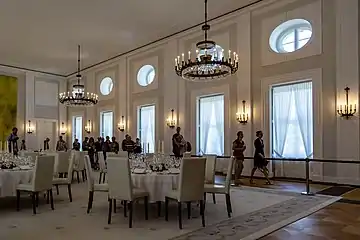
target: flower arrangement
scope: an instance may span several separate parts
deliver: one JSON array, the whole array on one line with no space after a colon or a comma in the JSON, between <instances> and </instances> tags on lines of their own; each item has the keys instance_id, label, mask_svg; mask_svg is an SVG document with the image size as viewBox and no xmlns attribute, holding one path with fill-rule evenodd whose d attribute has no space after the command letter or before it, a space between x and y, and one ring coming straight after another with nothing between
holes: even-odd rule
<instances>
[{"instance_id":1,"label":"flower arrangement","mask_svg":"<svg viewBox=\"0 0 360 240\"><path fill-rule=\"evenodd\" d=\"M12 169L18 166L12 161L0 161L0 169Z\"/></svg>"},{"instance_id":2,"label":"flower arrangement","mask_svg":"<svg viewBox=\"0 0 360 240\"><path fill-rule=\"evenodd\" d=\"M162 172L168 170L165 165L164 163L159 163L161 164L150 164L150 167L151 171L156 172Z\"/></svg>"}]
</instances>

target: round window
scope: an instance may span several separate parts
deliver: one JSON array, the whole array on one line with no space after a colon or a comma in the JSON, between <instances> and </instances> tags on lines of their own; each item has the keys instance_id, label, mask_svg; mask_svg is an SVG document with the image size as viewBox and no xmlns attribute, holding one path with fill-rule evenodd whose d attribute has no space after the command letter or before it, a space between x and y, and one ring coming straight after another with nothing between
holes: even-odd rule
<instances>
[{"instance_id":1,"label":"round window","mask_svg":"<svg viewBox=\"0 0 360 240\"><path fill-rule=\"evenodd\" d=\"M137 76L137 81L140 86L147 86L153 82L155 78L155 68L151 65L143 65L139 70Z\"/></svg>"},{"instance_id":2,"label":"round window","mask_svg":"<svg viewBox=\"0 0 360 240\"><path fill-rule=\"evenodd\" d=\"M109 95L111 92L113 88L113 81L110 77L107 77L103 78L100 84L100 91L102 95Z\"/></svg>"},{"instance_id":3,"label":"round window","mask_svg":"<svg viewBox=\"0 0 360 240\"><path fill-rule=\"evenodd\" d=\"M224 54L224 50L221 46L217 45L214 48L207 50L207 54L213 55L212 56L212 60L219 60L219 61L223 58ZM200 50L197 57L198 57L199 61L200 60L200 56L205 54L205 50Z\"/></svg>"},{"instance_id":4,"label":"round window","mask_svg":"<svg viewBox=\"0 0 360 240\"><path fill-rule=\"evenodd\" d=\"M281 53L289 53L294 52L300 49L306 45L310 40L312 36L312 27L309 21L302 19L294 19L285 22L276 27L271 34L269 40L270 47L274 52Z\"/></svg>"}]
</instances>

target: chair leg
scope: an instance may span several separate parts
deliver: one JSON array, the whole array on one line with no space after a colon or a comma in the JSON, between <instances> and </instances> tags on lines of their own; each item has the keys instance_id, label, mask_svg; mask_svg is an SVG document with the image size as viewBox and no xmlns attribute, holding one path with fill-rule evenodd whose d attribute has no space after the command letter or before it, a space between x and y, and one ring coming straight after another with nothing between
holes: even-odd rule
<instances>
[{"instance_id":1,"label":"chair leg","mask_svg":"<svg viewBox=\"0 0 360 240\"><path fill-rule=\"evenodd\" d=\"M206 201L206 193L204 193L204 198L203 196L204 202L204 209L205 211Z\"/></svg>"},{"instance_id":2,"label":"chair leg","mask_svg":"<svg viewBox=\"0 0 360 240\"><path fill-rule=\"evenodd\" d=\"M188 218L189 220L191 217L191 202L187 202L187 206Z\"/></svg>"},{"instance_id":3,"label":"chair leg","mask_svg":"<svg viewBox=\"0 0 360 240\"><path fill-rule=\"evenodd\" d=\"M133 203L131 200L129 203L129 228L132 228L132 224L133 210Z\"/></svg>"},{"instance_id":4,"label":"chair leg","mask_svg":"<svg viewBox=\"0 0 360 240\"><path fill-rule=\"evenodd\" d=\"M105 181L106 173L103 173L103 183L105 183Z\"/></svg>"},{"instance_id":5,"label":"chair leg","mask_svg":"<svg viewBox=\"0 0 360 240\"><path fill-rule=\"evenodd\" d=\"M35 197L36 203L36 207L38 207L39 203L39 194L40 193L36 192Z\"/></svg>"},{"instance_id":6,"label":"chair leg","mask_svg":"<svg viewBox=\"0 0 360 240\"><path fill-rule=\"evenodd\" d=\"M48 192L48 195L50 195L50 199L51 209L54 210L53 194L52 189L51 188Z\"/></svg>"},{"instance_id":7,"label":"chair leg","mask_svg":"<svg viewBox=\"0 0 360 240\"><path fill-rule=\"evenodd\" d=\"M102 174L102 172L100 172L99 180L99 184L101 184Z\"/></svg>"},{"instance_id":8,"label":"chair leg","mask_svg":"<svg viewBox=\"0 0 360 240\"><path fill-rule=\"evenodd\" d=\"M205 220L204 205L204 201L202 200L200 200L200 212L202 219L202 226L205 227Z\"/></svg>"},{"instance_id":9,"label":"chair leg","mask_svg":"<svg viewBox=\"0 0 360 240\"><path fill-rule=\"evenodd\" d=\"M58 185L54 185L56 186L57 194L58 196L59 194L59 186Z\"/></svg>"},{"instance_id":10,"label":"chair leg","mask_svg":"<svg viewBox=\"0 0 360 240\"><path fill-rule=\"evenodd\" d=\"M162 216L161 215L161 201L157 201L158 211L158 217Z\"/></svg>"},{"instance_id":11,"label":"chair leg","mask_svg":"<svg viewBox=\"0 0 360 240\"><path fill-rule=\"evenodd\" d=\"M88 204L87 213L89 213L92 208L93 199L94 193L93 191L89 191L89 195Z\"/></svg>"},{"instance_id":12,"label":"chair leg","mask_svg":"<svg viewBox=\"0 0 360 240\"><path fill-rule=\"evenodd\" d=\"M32 194L32 202L33 214L36 214L36 194L34 191Z\"/></svg>"},{"instance_id":13,"label":"chair leg","mask_svg":"<svg viewBox=\"0 0 360 240\"><path fill-rule=\"evenodd\" d=\"M71 184L68 184L68 193L70 202L72 202L72 195L71 188Z\"/></svg>"},{"instance_id":14,"label":"chair leg","mask_svg":"<svg viewBox=\"0 0 360 240\"><path fill-rule=\"evenodd\" d=\"M228 215L229 219L231 217L231 213L232 211L231 206L231 202L230 195L228 194L224 195L226 196L226 203Z\"/></svg>"},{"instance_id":15,"label":"chair leg","mask_svg":"<svg viewBox=\"0 0 360 240\"><path fill-rule=\"evenodd\" d=\"M80 183L79 172L80 171L75 172L77 173L77 179L78 183Z\"/></svg>"},{"instance_id":16,"label":"chair leg","mask_svg":"<svg viewBox=\"0 0 360 240\"><path fill-rule=\"evenodd\" d=\"M50 202L50 196L49 191L51 190L48 190L46 196L46 203L49 204Z\"/></svg>"},{"instance_id":17,"label":"chair leg","mask_svg":"<svg viewBox=\"0 0 360 240\"><path fill-rule=\"evenodd\" d=\"M179 229L182 229L182 207L181 202L178 202L178 219Z\"/></svg>"},{"instance_id":18,"label":"chair leg","mask_svg":"<svg viewBox=\"0 0 360 240\"><path fill-rule=\"evenodd\" d=\"M167 197L165 197L165 220L168 221L168 210L169 198Z\"/></svg>"},{"instance_id":19,"label":"chair leg","mask_svg":"<svg viewBox=\"0 0 360 240\"><path fill-rule=\"evenodd\" d=\"M124 217L127 217L127 203L128 205L127 201L124 200Z\"/></svg>"},{"instance_id":20,"label":"chair leg","mask_svg":"<svg viewBox=\"0 0 360 240\"><path fill-rule=\"evenodd\" d=\"M82 178L83 182L85 182L85 175L83 170L81 170Z\"/></svg>"},{"instance_id":21,"label":"chair leg","mask_svg":"<svg viewBox=\"0 0 360 240\"><path fill-rule=\"evenodd\" d=\"M216 204L216 197L215 193L212 193L213 201L214 204Z\"/></svg>"},{"instance_id":22,"label":"chair leg","mask_svg":"<svg viewBox=\"0 0 360 240\"><path fill-rule=\"evenodd\" d=\"M108 224L111 224L111 220L112 208L112 199L109 198L108 202L109 202L108 217Z\"/></svg>"},{"instance_id":23,"label":"chair leg","mask_svg":"<svg viewBox=\"0 0 360 240\"><path fill-rule=\"evenodd\" d=\"M20 192L18 189L16 192L17 200L16 205L17 203L16 207L18 208L16 208L18 212L20 209Z\"/></svg>"},{"instance_id":24,"label":"chair leg","mask_svg":"<svg viewBox=\"0 0 360 240\"><path fill-rule=\"evenodd\" d=\"M144 208L145 212L145 220L148 220L148 196L145 196L144 199L144 207L145 209Z\"/></svg>"},{"instance_id":25,"label":"chair leg","mask_svg":"<svg viewBox=\"0 0 360 240\"><path fill-rule=\"evenodd\" d=\"M114 209L114 213L116 213L116 199L113 200Z\"/></svg>"}]
</instances>

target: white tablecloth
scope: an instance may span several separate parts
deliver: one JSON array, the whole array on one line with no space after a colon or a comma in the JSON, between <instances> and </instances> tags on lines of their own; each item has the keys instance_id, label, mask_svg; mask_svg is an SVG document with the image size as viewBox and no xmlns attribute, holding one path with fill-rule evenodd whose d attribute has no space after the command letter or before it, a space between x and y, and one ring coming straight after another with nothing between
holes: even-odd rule
<instances>
[{"instance_id":1,"label":"white tablecloth","mask_svg":"<svg viewBox=\"0 0 360 240\"><path fill-rule=\"evenodd\" d=\"M30 182L32 178L33 172L32 170L0 170L0 197L16 196L16 188L18 184L24 183L28 183Z\"/></svg>"},{"instance_id":2,"label":"white tablecloth","mask_svg":"<svg viewBox=\"0 0 360 240\"><path fill-rule=\"evenodd\" d=\"M176 189L178 185L179 175L180 174L163 174L152 173L148 174L132 174L133 186L136 188L141 188L149 192L149 201L151 202L160 201L164 201L165 199L166 194L173 189Z\"/></svg>"}]
</instances>

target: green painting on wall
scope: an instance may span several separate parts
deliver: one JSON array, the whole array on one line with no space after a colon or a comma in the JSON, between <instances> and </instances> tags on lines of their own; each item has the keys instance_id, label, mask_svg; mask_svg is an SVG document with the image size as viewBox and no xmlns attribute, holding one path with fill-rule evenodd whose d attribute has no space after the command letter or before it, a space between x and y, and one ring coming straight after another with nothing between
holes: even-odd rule
<instances>
[{"instance_id":1,"label":"green painting on wall","mask_svg":"<svg viewBox=\"0 0 360 240\"><path fill-rule=\"evenodd\" d=\"M6 139L11 132L11 129L16 126L17 114L17 89L18 87L17 78L15 77L0 75L0 141L2 142L6 141Z\"/></svg>"}]
</instances>

